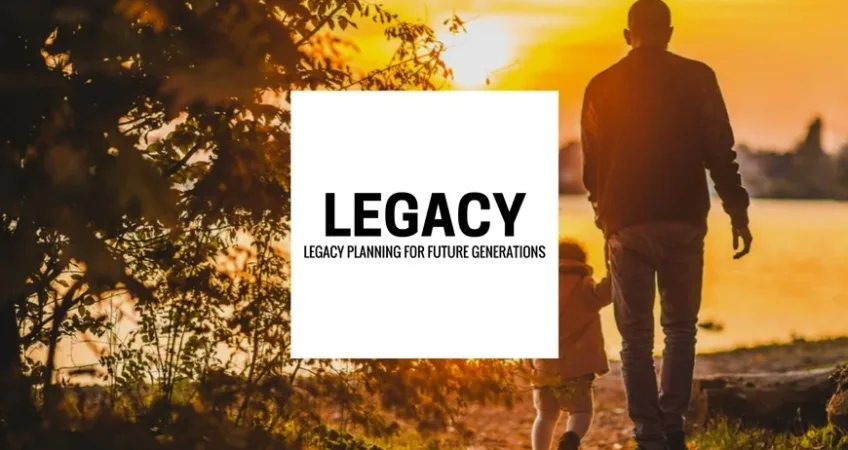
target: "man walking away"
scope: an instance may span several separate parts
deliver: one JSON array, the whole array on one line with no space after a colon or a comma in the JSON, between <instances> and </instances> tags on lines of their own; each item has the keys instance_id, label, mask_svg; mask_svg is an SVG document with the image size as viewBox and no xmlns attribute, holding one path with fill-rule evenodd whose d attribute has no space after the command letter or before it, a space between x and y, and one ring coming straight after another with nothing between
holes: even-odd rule
<instances>
[{"instance_id":1,"label":"man walking away","mask_svg":"<svg viewBox=\"0 0 848 450\"><path fill-rule=\"evenodd\" d=\"M701 299L704 239L710 202L706 173L708 169L726 213L730 216L736 251L741 238L744 247L733 257L738 259L749 253L752 239L748 226L749 197L741 183L727 111L713 70L706 65L674 54L666 50L672 34L670 9L662 0L638 0L630 7L625 38L633 50L617 63L594 78L586 89L582 120L584 163L584 181L600 227L606 236L616 322L623 340L621 358L629 414L635 425L634 438L643 450L685 449L683 416L689 405L695 356L696 328ZM665 345L659 388L653 363L655 285L659 288Z\"/></svg>"}]
</instances>

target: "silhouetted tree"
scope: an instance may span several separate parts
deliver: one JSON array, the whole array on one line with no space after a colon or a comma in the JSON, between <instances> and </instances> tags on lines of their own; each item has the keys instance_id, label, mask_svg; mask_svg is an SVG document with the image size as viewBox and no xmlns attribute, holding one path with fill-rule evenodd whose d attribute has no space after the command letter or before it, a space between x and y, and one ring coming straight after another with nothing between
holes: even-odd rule
<instances>
[{"instance_id":1,"label":"silhouetted tree","mask_svg":"<svg viewBox=\"0 0 848 450\"><path fill-rule=\"evenodd\" d=\"M842 198L844 194L839 179L839 160L824 151L822 140L823 122L819 117L811 122L803 139L790 152L762 151L752 151L740 148L738 155L744 183L750 188L752 195L769 198L789 198L826 199Z\"/></svg>"},{"instance_id":2,"label":"silhouetted tree","mask_svg":"<svg viewBox=\"0 0 848 450\"><path fill-rule=\"evenodd\" d=\"M832 198L836 196L838 191L835 168L831 157L823 151L822 134L823 123L821 118L815 118L809 126L806 137L798 146L794 155L792 169L784 176L790 182L793 196L803 198Z\"/></svg>"},{"instance_id":3,"label":"silhouetted tree","mask_svg":"<svg viewBox=\"0 0 848 450\"><path fill-rule=\"evenodd\" d=\"M848 198L848 142L842 146L837 155L836 160L837 179L841 190L841 198Z\"/></svg>"},{"instance_id":4,"label":"silhouetted tree","mask_svg":"<svg viewBox=\"0 0 848 450\"><path fill-rule=\"evenodd\" d=\"M823 122L821 117L816 117L810 124L805 139L801 142L796 151L799 155L819 155L824 154L822 140Z\"/></svg>"},{"instance_id":5,"label":"silhouetted tree","mask_svg":"<svg viewBox=\"0 0 848 450\"><path fill-rule=\"evenodd\" d=\"M289 210L289 92L298 89L434 89L451 72L440 58L442 48L428 25L401 21L380 6L354 0L189 0L118 0L70 1L0 2L0 88L4 101L0 113L0 250L5 257L0 264L0 412L8 430L19 431L38 422L28 383L43 382L46 425L50 425L59 395L54 388L56 343L64 336L85 333L100 337L115 333L100 307L117 293L132 299L139 321L138 330L122 345L100 357L112 383L158 386L158 398L169 406L180 380L198 384L197 394L235 424L272 429L291 417L315 426L321 419L304 396L346 399L352 422L371 432L389 433L397 429L375 410L369 396L377 396L383 406L430 429L447 426L467 401L502 399L510 379L502 362L367 361L348 364L354 369L342 376L329 361L293 361L288 358L288 289L285 256L276 245L286 235ZM380 24L397 49L386 66L369 72L357 71L346 56L356 45L344 32L364 19ZM218 345L226 345L248 358L239 366L212 360ZM40 344L47 348L46 362L22 359L21 349ZM456 18L445 24L457 31L463 24ZM221 264L233 266L226 274L218 270ZM296 381L307 387L295 391Z\"/></svg>"}]
</instances>

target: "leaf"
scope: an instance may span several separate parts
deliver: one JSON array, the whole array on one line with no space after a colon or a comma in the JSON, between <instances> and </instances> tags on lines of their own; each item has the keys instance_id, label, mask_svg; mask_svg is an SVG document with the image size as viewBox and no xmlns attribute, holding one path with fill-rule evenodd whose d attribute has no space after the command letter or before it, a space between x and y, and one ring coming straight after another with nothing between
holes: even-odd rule
<instances>
[{"instance_id":1,"label":"leaf","mask_svg":"<svg viewBox=\"0 0 848 450\"><path fill-rule=\"evenodd\" d=\"M172 225L176 222L176 207L177 197L175 192L171 189L169 181L160 174L148 161L143 158L137 149L128 149L119 153L117 157L117 166L109 173L108 182L117 193L118 202L120 207L128 210L135 207L140 209L139 214L148 220L159 221L167 226Z\"/></svg>"},{"instance_id":2,"label":"leaf","mask_svg":"<svg viewBox=\"0 0 848 450\"><path fill-rule=\"evenodd\" d=\"M342 16L341 15L338 19L338 23L340 28L344 31L347 27L349 23L346 17Z\"/></svg>"}]
</instances>

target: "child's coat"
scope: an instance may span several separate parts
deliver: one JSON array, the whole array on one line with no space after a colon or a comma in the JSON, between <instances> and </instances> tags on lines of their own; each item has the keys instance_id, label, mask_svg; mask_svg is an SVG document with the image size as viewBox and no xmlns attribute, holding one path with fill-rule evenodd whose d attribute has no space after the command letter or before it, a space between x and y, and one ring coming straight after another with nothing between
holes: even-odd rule
<instances>
[{"instance_id":1,"label":"child's coat","mask_svg":"<svg viewBox=\"0 0 848 450\"><path fill-rule=\"evenodd\" d=\"M599 376L606 374L609 369L599 312L605 306L611 303L609 280L605 280L596 285L592 277L592 268L580 262L571 260L561 260L559 282L559 358L555 360L534 360L540 384L547 385L558 382L551 379L558 377L565 381L592 374Z\"/></svg>"}]
</instances>

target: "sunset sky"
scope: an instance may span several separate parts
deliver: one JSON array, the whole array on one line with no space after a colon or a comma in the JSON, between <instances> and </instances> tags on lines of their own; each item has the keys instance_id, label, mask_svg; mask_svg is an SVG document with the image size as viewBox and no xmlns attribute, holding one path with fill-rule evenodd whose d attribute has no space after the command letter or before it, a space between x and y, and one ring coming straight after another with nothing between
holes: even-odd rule
<instances>
[{"instance_id":1,"label":"sunset sky","mask_svg":"<svg viewBox=\"0 0 848 450\"><path fill-rule=\"evenodd\" d=\"M759 148L786 149L803 137L805 127L814 116L821 115L825 121L825 144L831 152L848 140L848 51L847 0L667 0L672 9L675 33L670 50L685 56L705 61L716 70L726 98L738 141ZM486 71L496 69L491 89L556 89L561 95L562 140L577 138L580 106L585 85L593 75L621 58L628 50L622 37L630 0L429 0L425 2L409 0L387 0L382 3L408 20L421 19L440 30L442 21L454 11L469 23L467 35L453 38L449 33L441 34L452 48L445 57L456 69L456 81L464 88L484 88ZM378 33L365 37L362 49L375 64L388 50Z\"/></svg>"}]
</instances>

